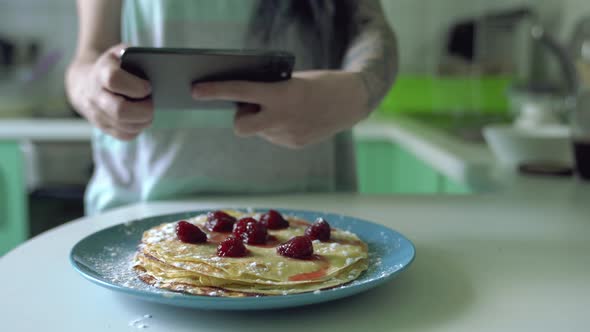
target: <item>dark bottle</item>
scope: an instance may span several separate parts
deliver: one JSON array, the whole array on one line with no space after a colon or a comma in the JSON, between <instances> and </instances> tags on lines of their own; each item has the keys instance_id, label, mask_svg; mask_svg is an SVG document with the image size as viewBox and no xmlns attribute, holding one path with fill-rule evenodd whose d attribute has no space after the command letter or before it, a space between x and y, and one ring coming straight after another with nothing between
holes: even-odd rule
<instances>
[{"instance_id":1,"label":"dark bottle","mask_svg":"<svg viewBox=\"0 0 590 332\"><path fill-rule=\"evenodd\" d=\"M574 139L573 146L577 172L581 179L590 180L590 139L584 140L578 140Z\"/></svg>"}]
</instances>

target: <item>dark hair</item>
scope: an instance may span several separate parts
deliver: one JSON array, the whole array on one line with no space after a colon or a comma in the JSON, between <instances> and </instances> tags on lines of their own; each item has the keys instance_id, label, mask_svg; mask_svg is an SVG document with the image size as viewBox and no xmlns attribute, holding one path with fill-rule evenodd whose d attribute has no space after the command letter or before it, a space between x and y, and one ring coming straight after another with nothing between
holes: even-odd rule
<instances>
[{"instance_id":1,"label":"dark hair","mask_svg":"<svg viewBox=\"0 0 590 332\"><path fill-rule=\"evenodd\" d=\"M263 43L267 44L280 37L285 28L292 24L297 24L312 29L322 48L329 50L328 60L332 66L339 66L353 34L351 22L353 13L351 2L356 0L259 0L250 25L250 32Z\"/></svg>"}]
</instances>

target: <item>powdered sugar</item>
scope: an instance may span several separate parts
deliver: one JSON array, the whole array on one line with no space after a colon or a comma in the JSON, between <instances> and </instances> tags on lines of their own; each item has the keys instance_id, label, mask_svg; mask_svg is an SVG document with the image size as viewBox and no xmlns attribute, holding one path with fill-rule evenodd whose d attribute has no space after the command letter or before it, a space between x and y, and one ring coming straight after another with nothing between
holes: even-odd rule
<instances>
[{"instance_id":1,"label":"powdered sugar","mask_svg":"<svg viewBox=\"0 0 590 332\"><path fill-rule=\"evenodd\" d=\"M146 320L153 318L151 314L147 314L142 317L131 321L130 321L128 325L135 328L142 329L148 328L149 326L146 322Z\"/></svg>"}]
</instances>

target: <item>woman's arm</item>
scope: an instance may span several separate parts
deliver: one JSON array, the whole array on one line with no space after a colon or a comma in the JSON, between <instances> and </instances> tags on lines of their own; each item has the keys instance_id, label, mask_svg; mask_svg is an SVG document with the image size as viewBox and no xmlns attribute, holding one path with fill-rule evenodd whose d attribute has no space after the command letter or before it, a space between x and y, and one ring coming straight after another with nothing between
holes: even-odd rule
<instances>
[{"instance_id":1,"label":"woman's arm","mask_svg":"<svg viewBox=\"0 0 590 332\"><path fill-rule=\"evenodd\" d=\"M102 53L111 47L120 43L120 28L122 0L77 0L77 6L79 23L78 34L78 41L75 55L73 60L72 65L89 65L94 63Z\"/></svg>"},{"instance_id":2,"label":"woman's arm","mask_svg":"<svg viewBox=\"0 0 590 332\"><path fill-rule=\"evenodd\" d=\"M77 5L78 9L79 23L78 43L75 55L66 73L65 81L68 98L75 109L90 122L99 128L113 136L125 140L133 139L145 128L151 124L153 113L151 100L136 102L129 101L126 97L137 98L146 97L151 92L149 83L120 69L119 53L123 46L119 45L120 41L120 25L122 0L78 0Z\"/></svg>"},{"instance_id":3,"label":"woman's arm","mask_svg":"<svg viewBox=\"0 0 590 332\"><path fill-rule=\"evenodd\" d=\"M379 0L355 0L354 5L352 24L352 31L355 31L351 44L346 52L343 62L343 69L347 71L359 72L367 91L369 110L373 110L389 90L397 74L398 59L396 38L385 17Z\"/></svg>"},{"instance_id":4,"label":"woman's arm","mask_svg":"<svg viewBox=\"0 0 590 332\"><path fill-rule=\"evenodd\" d=\"M193 98L201 100L231 100L247 103L242 105L236 114L234 130L240 136L259 136L275 144L292 148L299 148L325 139L339 132L350 128L366 117L388 91L396 74L397 60L395 39L391 30L387 24L378 0L355 0L353 8L354 13L352 22L354 34L351 44L346 53L342 70L323 70L295 72L289 81L274 83L262 83L238 81L200 83L193 86Z\"/></svg>"}]
</instances>

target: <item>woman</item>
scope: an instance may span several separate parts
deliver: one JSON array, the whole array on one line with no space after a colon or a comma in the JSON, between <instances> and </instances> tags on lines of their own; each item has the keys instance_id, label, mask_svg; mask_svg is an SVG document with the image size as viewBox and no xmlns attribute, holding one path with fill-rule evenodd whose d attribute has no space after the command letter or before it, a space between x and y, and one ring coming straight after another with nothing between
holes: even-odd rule
<instances>
[{"instance_id":1,"label":"woman","mask_svg":"<svg viewBox=\"0 0 590 332\"><path fill-rule=\"evenodd\" d=\"M168 199L199 194L302 192L356 190L356 185L351 127L367 116L389 89L395 75L396 63L395 39L385 20L378 0L202 0L198 1L140 0L78 0L79 32L77 51L66 75L67 96L77 111L95 126L93 141L95 170L86 194L86 211L90 214L121 205L145 200ZM296 57L295 72L289 82L261 83L238 81L196 84L192 88L193 98L200 100L234 100L241 105L235 114L218 110L178 112L155 109L152 99L132 100L150 96L150 83L120 69L118 56L123 43L130 46L276 49L292 52Z\"/></svg>"}]
</instances>

